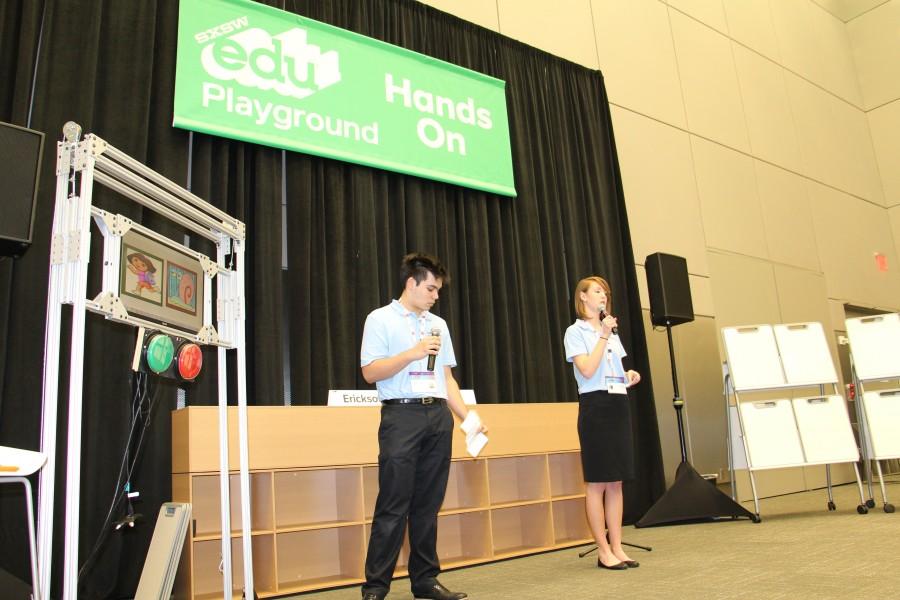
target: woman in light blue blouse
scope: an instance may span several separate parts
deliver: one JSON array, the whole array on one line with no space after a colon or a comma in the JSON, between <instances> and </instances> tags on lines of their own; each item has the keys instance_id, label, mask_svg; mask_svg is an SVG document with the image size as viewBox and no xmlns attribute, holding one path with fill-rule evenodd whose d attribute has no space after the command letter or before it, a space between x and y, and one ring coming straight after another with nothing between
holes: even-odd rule
<instances>
[{"instance_id":1,"label":"woman in light blue blouse","mask_svg":"<svg viewBox=\"0 0 900 600\"><path fill-rule=\"evenodd\" d=\"M587 518L598 547L598 568L620 570L639 567L638 562L631 560L622 547L622 527L623 505L622 481L634 478L634 459L630 409L627 389L641 380L637 371L625 369L622 362L626 352L617 334L617 319L611 316L611 293L609 284L601 277L593 276L580 280L574 292L575 311L579 318L566 331L564 341L567 361L572 362L579 393L578 430L586 492L586 506Z\"/></svg>"}]
</instances>

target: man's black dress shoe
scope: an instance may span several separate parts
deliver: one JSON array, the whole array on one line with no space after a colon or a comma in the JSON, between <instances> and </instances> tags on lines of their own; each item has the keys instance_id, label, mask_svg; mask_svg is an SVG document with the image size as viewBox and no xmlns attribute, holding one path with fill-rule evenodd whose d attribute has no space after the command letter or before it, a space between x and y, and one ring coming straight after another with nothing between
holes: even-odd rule
<instances>
[{"instance_id":1,"label":"man's black dress shoe","mask_svg":"<svg viewBox=\"0 0 900 600\"><path fill-rule=\"evenodd\" d=\"M370 592L363 594L362 600L385 600L381 597L374 593Z\"/></svg>"},{"instance_id":2,"label":"man's black dress shoe","mask_svg":"<svg viewBox=\"0 0 900 600\"><path fill-rule=\"evenodd\" d=\"M628 568L625 562L620 562L610 566L604 565L599 559L597 564L599 568L613 570L627 570Z\"/></svg>"},{"instance_id":3,"label":"man's black dress shoe","mask_svg":"<svg viewBox=\"0 0 900 600\"><path fill-rule=\"evenodd\" d=\"M428 587L412 589L415 600L461 600L468 597L466 593L458 592L452 592L442 585L435 579Z\"/></svg>"},{"instance_id":4,"label":"man's black dress shoe","mask_svg":"<svg viewBox=\"0 0 900 600\"><path fill-rule=\"evenodd\" d=\"M631 560L627 560L622 562L629 568L638 568L641 564L637 561Z\"/></svg>"}]
</instances>

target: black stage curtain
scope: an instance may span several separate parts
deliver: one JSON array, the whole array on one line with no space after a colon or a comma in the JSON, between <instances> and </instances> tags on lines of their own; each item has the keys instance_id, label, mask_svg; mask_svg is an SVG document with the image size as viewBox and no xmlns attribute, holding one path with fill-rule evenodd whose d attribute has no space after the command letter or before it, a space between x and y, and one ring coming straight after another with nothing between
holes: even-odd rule
<instances>
[{"instance_id":1,"label":"black stage curtain","mask_svg":"<svg viewBox=\"0 0 900 600\"><path fill-rule=\"evenodd\" d=\"M579 278L598 273L611 281L620 327L634 367L645 377L633 395L639 479L626 485L626 522L636 521L663 492L664 479L634 262L603 76L410 0L271 0L269 4L506 80L517 197L508 198L370 168L172 129L177 0L110 1L106 0L6 0L0 6L0 119L47 132L34 244L23 258L0 260L0 444L36 449L40 446L42 356L55 168L54 142L64 121L73 121L247 223L248 391L250 404L281 404L286 394L284 364L288 364L291 403L324 405L328 389L366 387L358 369L358 351L365 314L398 295L397 268L401 255L414 250L436 253L448 265L452 279L437 308L452 330L459 366L455 372L462 386L475 389L481 403L574 401L577 397L570 365L565 362L561 336L573 319L571 292ZM80 560L85 561L98 536L112 497L130 419L132 384L129 368L135 332L89 315L85 349L84 425L81 510ZM160 503L171 498L169 412L175 405L175 386L157 383L151 427L131 485L141 491L144 523L124 533L112 534L82 578L80 598L121 598L134 594ZM29 578L20 495L0 489L0 565L24 579ZM183 232L97 185L95 203L156 227L179 240ZM190 404L215 404L215 370L210 361L202 378L186 392ZM65 436L60 442L55 583L60 577ZM99 289L99 271L92 267L87 295ZM286 225L287 270L282 270L282 225ZM99 243L93 244L92 265L99 263ZM61 394L61 423L65 423L65 394Z\"/></svg>"}]
</instances>

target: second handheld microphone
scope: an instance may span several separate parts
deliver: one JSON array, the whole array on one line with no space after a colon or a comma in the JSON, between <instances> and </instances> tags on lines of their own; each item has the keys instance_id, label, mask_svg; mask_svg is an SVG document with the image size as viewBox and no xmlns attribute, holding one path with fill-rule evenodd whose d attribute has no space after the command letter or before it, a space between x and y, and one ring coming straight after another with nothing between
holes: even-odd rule
<instances>
[{"instance_id":1,"label":"second handheld microphone","mask_svg":"<svg viewBox=\"0 0 900 600\"><path fill-rule=\"evenodd\" d=\"M434 371L435 366L436 354L431 354L428 356L427 367L427 371ZM433 328L431 331L431 335L437 337L441 337L441 330L437 328Z\"/></svg>"}]
</instances>

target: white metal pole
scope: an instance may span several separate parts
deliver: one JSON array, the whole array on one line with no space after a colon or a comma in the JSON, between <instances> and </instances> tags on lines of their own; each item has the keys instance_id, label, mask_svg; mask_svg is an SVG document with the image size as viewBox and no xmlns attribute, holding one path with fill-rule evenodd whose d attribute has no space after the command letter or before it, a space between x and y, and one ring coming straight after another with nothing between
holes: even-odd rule
<instances>
[{"instance_id":1,"label":"white metal pole","mask_svg":"<svg viewBox=\"0 0 900 600\"><path fill-rule=\"evenodd\" d=\"M81 187L80 198L76 199L78 231L74 233L78 241L77 273L73 283L74 298L72 316L68 426L67 474L66 481L64 574L63 579L63 600L77 600L79 522L83 387L86 287L90 248L91 204L93 180L93 158L88 156L86 165L81 175ZM89 143L84 141L79 145Z\"/></svg>"},{"instance_id":2,"label":"white metal pole","mask_svg":"<svg viewBox=\"0 0 900 600\"><path fill-rule=\"evenodd\" d=\"M220 481L220 504L222 537L221 542L223 585L223 598L231 598L232 581L230 502L229 459L229 439L227 395L228 380L227 373L227 357L226 348L219 346L217 351L218 363L218 409L219 431ZM228 300L231 273L225 272L217 276L218 303L222 309L218 315L220 335L224 335L227 328ZM218 265L225 266L226 239L223 235L218 246Z\"/></svg>"},{"instance_id":3,"label":"white metal pole","mask_svg":"<svg viewBox=\"0 0 900 600\"><path fill-rule=\"evenodd\" d=\"M62 293L67 248L65 227L68 221L68 182L73 144L58 143L56 198L51 236L51 250L47 310L45 329L44 360L42 403L42 430L41 451L47 455L47 461L39 473L38 528L38 566L40 577L40 591L44 594L44 598L49 597L51 577L56 463L56 440L58 416L58 387Z\"/></svg>"},{"instance_id":4,"label":"white metal pole","mask_svg":"<svg viewBox=\"0 0 900 600\"><path fill-rule=\"evenodd\" d=\"M237 368L240 475L244 581L244 597L248 600L254 600L254 590L251 529L251 501L249 479L248 419L247 410L246 369L246 361L244 271L244 246L242 241L235 241L236 270L232 273L235 280L236 296L234 300L235 332L234 346L237 353Z\"/></svg>"}]
</instances>

